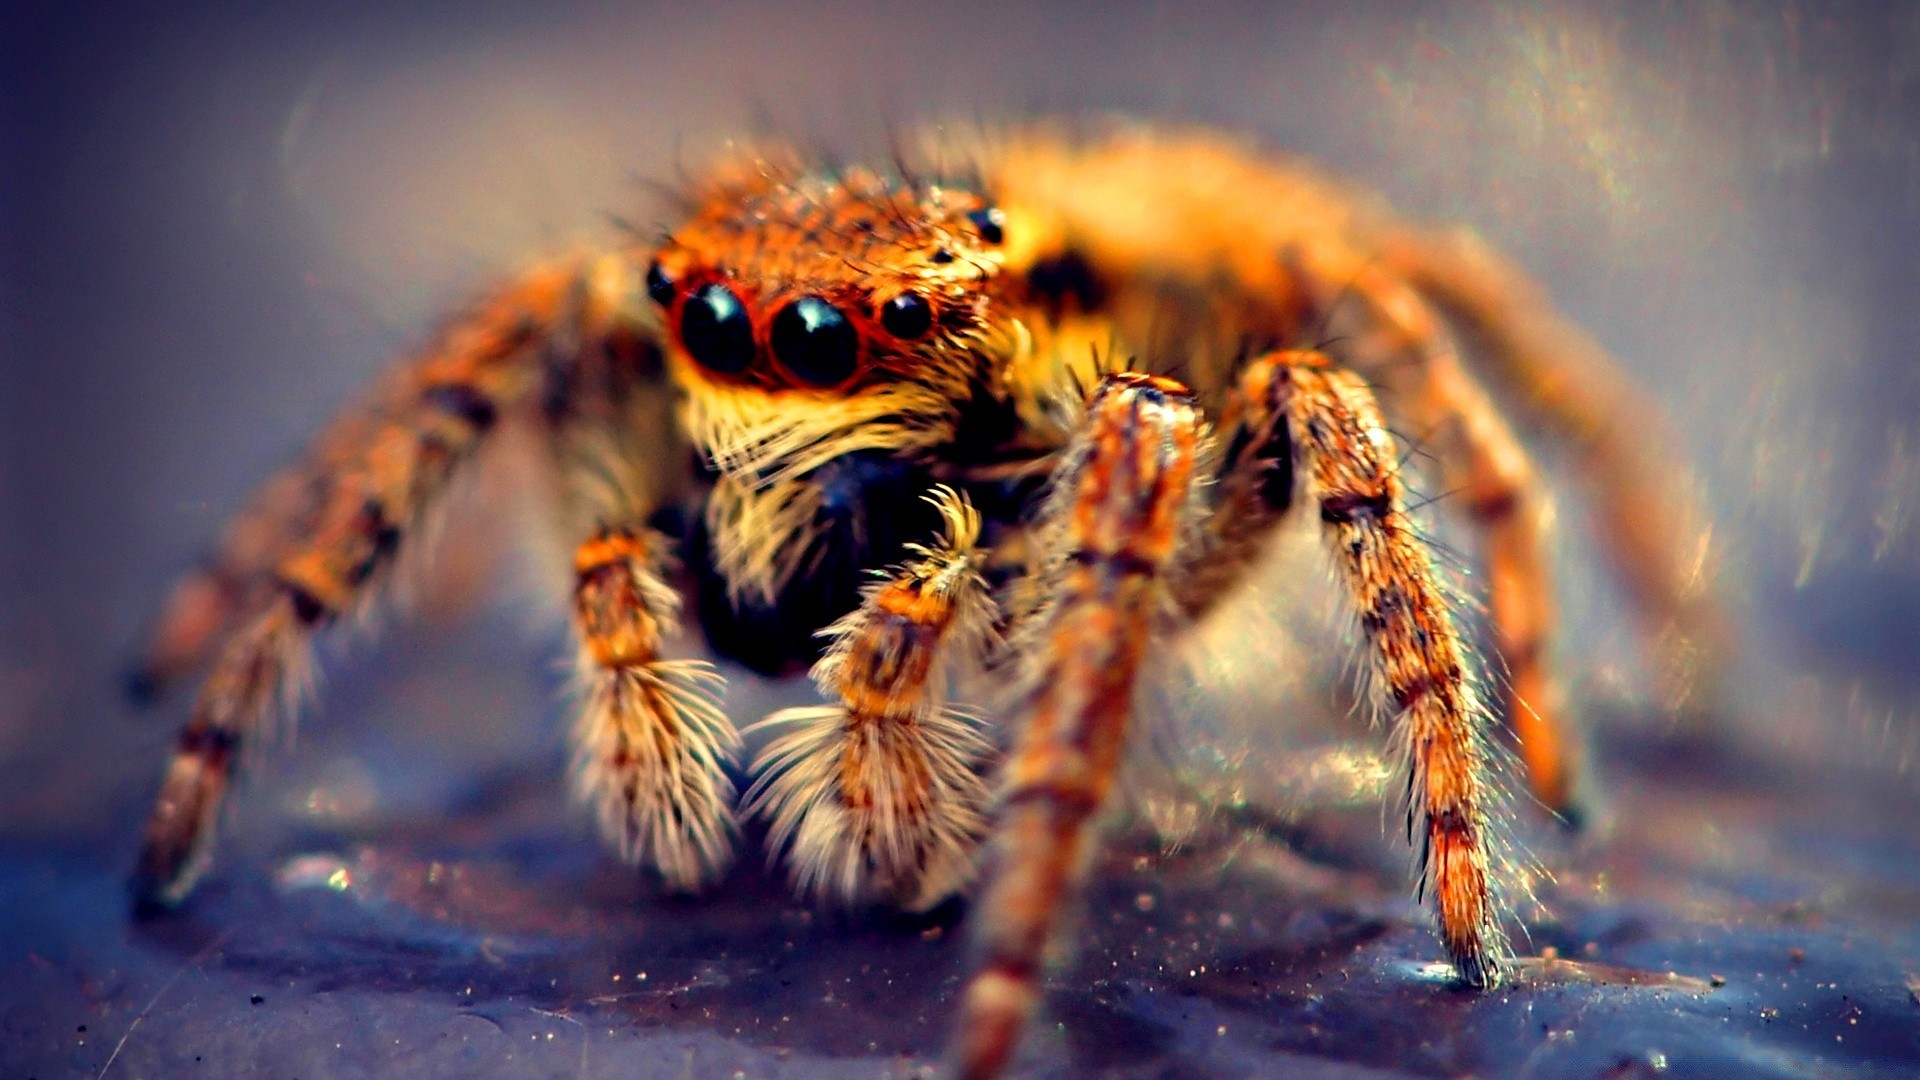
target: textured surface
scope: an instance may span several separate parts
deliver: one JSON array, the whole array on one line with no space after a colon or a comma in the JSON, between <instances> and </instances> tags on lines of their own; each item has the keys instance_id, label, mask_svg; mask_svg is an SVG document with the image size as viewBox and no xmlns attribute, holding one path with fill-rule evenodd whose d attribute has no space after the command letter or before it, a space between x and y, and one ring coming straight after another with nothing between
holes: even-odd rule
<instances>
[{"instance_id":1,"label":"textured surface","mask_svg":"<svg viewBox=\"0 0 1920 1080\"><path fill-rule=\"evenodd\" d=\"M660 899L602 861L540 776L500 776L452 814L378 821L364 842L313 834L254 835L183 913L139 926L126 922L120 867L87 854L9 848L0 864L0 916L10 947L0 966L0 1068L8 1075L110 1075L487 1076L906 1076L939 1053L962 972L961 936L946 913L916 924L809 912L755 868L737 871L719 896L703 903ZM1709 752L1661 746L1619 791L1633 815L1609 844L1544 894L1555 916L1530 922L1533 954L1510 987L1478 998L1443 983L1438 945L1391 872L1366 866L1373 811L1330 815L1331 829L1298 834L1322 859L1313 869L1265 839L1176 856L1120 851L1107 864L1087 914L1082 954L1049 982L1050 1019L1026 1047L1033 1075L1270 1076L1285 1065L1308 1075L1689 1075L1808 1076L1864 1064L1893 1075L1919 1069L1920 844L1874 792L1788 804L1791 776L1733 772Z\"/></svg>"},{"instance_id":2,"label":"textured surface","mask_svg":"<svg viewBox=\"0 0 1920 1080\"><path fill-rule=\"evenodd\" d=\"M1920 1071L1920 854L1913 834L1920 721L1920 314L1910 294L1920 275L1920 26L1910 8L1429 4L1325 13L1281 4L1201 15L1180 4L1123 6L1093 21L1069 4L998 9L955 20L845 4L829 17L701 8L414 11L338 6L306 18L217 3L176 11L22 10L0 42L0 766L0 1075L725 1076L902 1074L940 1044L961 964L958 929L807 913L749 859L711 902L664 901L606 862L561 796L556 635L494 608L486 563L449 555L413 626L327 662L323 704L246 794L209 887L175 918L130 924L122 884L178 711L130 712L113 681L141 621L242 495L442 308L524 258L594 234L643 195L631 172L658 177L769 111L776 126L883 153L882 117L1118 108L1227 126L1377 185L1412 215L1469 221L1537 274L1674 412L1715 509L1748 657L1717 743L1674 743L1645 697L1629 633L1579 541L1578 500L1563 494L1576 696L1610 734L1597 754L1615 831L1575 849L1529 825L1539 857L1559 875L1530 947L1579 963L1534 964L1512 990L1470 999L1430 981L1438 949L1405 891L1404 859L1370 807L1313 815L1279 844L1263 840L1106 863L1079 957L1049 984L1050 1027L1029 1046L1039 1073L1168 1076L1435 1074L1724 1075ZM1319 702L1337 665L1282 664L1250 633L1242 682ZM1188 748L1246 737L1245 707L1188 731ZM732 702L742 720L771 708L741 685Z\"/></svg>"}]
</instances>

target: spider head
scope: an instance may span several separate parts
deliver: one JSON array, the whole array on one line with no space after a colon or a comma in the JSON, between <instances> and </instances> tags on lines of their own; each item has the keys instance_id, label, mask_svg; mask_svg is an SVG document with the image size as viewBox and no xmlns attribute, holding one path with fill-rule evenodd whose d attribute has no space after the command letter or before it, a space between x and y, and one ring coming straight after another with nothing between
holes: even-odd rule
<instances>
[{"instance_id":1,"label":"spider head","mask_svg":"<svg viewBox=\"0 0 1920 1080\"><path fill-rule=\"evenodd\" d=\"M1001 260L1002 216L987 200L965 190L853 169L834 172L756 156L719 169L693 195L693 212L654 254L646 274L646 292L659 311L670 372L682 390L684 427L719 477L707 511L716 563L736 593L771 600L785 588L812 549L846 545L836 529L864 530L868 501L898 502L865 482L848 491L846 462L860 461L859 477L914 473L930 450L953 440L959 417L1006 348L994 314ZM884 565L888 554L875 548L865 566Z\"/></svg>"},{"instance_id":2,"label":"spider head","mask_svg":"<svg viewBox=\"0 0 1920 1080\"><path fill-rule=\"evenodd\" d=\"M949 391L977 374L1000 257L1002 216L974 193L938 185L893 180L859 169L822 174L757 158L718 172L696 199L697 212L658 250L646 273L649 297L660 307L678 379L693 394L753 391L786 397L788 404L857 398L866 392L908 384Z\"/></svg>"}]
</instances>

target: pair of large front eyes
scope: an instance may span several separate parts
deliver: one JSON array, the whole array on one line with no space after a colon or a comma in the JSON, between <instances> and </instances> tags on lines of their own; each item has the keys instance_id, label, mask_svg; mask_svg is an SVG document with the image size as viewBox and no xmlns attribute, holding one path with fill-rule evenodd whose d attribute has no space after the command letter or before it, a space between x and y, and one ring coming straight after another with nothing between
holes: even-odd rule
<instances>
[{"instance_id":1,"label":"pair of large front eyes","mask_svg":"<svg viewBox=\"0 0 1920 1080\"><path fill-rule=\"evenodd\" d=\"M778 362L800 380L818 386L838 386L853 376L858 366L861 335L844 313L820 297L804 296L787 303L773 319L768 343ZM712 282L696 287L685 297L680 318L681 342L693 359L707 369L735 375L750 366L756 353L751 316L738 296L724 283ZM879 320L888 333L902 339L915 339L930 331L934 317L930 302L918 294L904 293L879 306ZM656 265L649 270L647 282L651 297L663 306L672 306L678 288Z\"/></svg>"}]
</instances>

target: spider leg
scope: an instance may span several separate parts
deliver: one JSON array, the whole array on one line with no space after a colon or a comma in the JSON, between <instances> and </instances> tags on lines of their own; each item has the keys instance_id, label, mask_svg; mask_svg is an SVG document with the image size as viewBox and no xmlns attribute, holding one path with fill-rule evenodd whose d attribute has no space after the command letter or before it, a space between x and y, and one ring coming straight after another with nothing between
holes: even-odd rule
<instances>
[{"instance_id":1,"label":"spider leg","mask_svg":"<svg viewBox=\"0 0 1920 1080\"><path fill-rule=\"evenodd\" d=\"M970 717L949 706L944 694L950 674L977 665L992 632L994 607L980 574L979 515L953 490L939 487L929 496L948 526L938 544L911 548L917 557L865 592L860 607L826 631L833 643L812 673L831 705L781 710L757 726L784 732L760 753L752 768L758 779L746 798L746 812L768 816L773 849L789 848L796 888L851 900L870 895L915 911L929 908L972 881L978 844L986 829L987 785L980 773L993 748Z\"/></svg>"},{"instance_id":2,"label":"spider leg","mask_svg":"<svg viewBox=\"0 0 1920 1080\"><path fill-rule=\"evenodd\" d=\"M1607 548L1656 651L1656 668L1666 677L1669 700L1677 707L1709 705L1734 649L1734 633L1714 595L1711 539L1684 487L1684 471L1676 468L1675 440L1660 413L1606 351L1587 334L1555 314L1539 286L1465 231L1443 235L1405 232L1388 239L1382 259L1459 329L1490 376L1514 393L1524 414L1573 449L1576 463L1596 496L1597 516Z\"/></svg>"},{"instance_id":3,"label":"spider leg","mask_svg":"<svg viewBox=\"0 0 1920 1080\"><path fill-rule=\"evenodd\" d=\"M1272 354L1250 365L1241 384L1250 408L1285 424L1306 496L1315 504L1365 636L1376 695L1395 717L1395 736L1409 756L1408 827L1420 838L1422 892L1435 902L1440 936L1463 982L1477 988L1497 984L1507 949L1499 924L1502 910L1494 876L1496 791L1491 782L1487 717L1468 675L1466 647L1455 625L1425 548L1406 516L1406 495L1389 435L1367 382L1315 352Z\"/></svg>"},{"instance_id":4,"label":"spider leg","mask_svg":"<svg viewBox=\"0 0 1920 1080\"><path fill-rule=\"evenodd\" d=\"M587 537L573 551L572 613L576 644L577 717L570 734L575 797L593 809L601 834L625 862L655 866L672 889L691 892L717 881L732 859L734 789L727 771L740 750L740 738L718 703L724 679L705 661L663 659L660 647L677 632L681 598L665 579L672 563L668 541L642 524L654 510L674 500L681 473L670 467L685 448L672 419L673 394L655 354L647 364L608 362L594 350L583 350L579 363L568 369L567 387L544 408L565 527ZM631 342L609 337L609 360Z\"/></svg>"},{"instance_id":5,"label":"spider leg","mask_svg":"<svg viewBox=\"0 0 1920 1080\"><path fill-rule=\"evenodd\" d=\"M1156 625L1172 606L1167 580L1200 506L1198 476L1208 437L1205 423L1187 388L1168 379L1122 372L1103 379L1060 470L1044 527L1051 561L1042 571L1048 595L1022 643L1032 661L1032 688L1024 727L1006 767L1003 810L996 828L998 863L977 912L979 964L964 993L956 1039L959 1076L997 1076L1013 1054L1026 1021L1036 1004L1043 954L1087 862L1089 822L1107 800L1125 743L1135 684Z\"/></svg>"},{"instance_id":6,"label":"spider leg","mask_svg":"<svg viewBox=\"0 0 1920 1080\"><path fill-rule=\"evenodd\" d=\"M1536 798L1569 824L1579 822L1584 747L1576 726L1572 723L1562 687L1551 666L1551 639L1556 623L1555 583L1548 555L1555 517L1544 483L1525 449L1486 392L1459 363L1441 324L1420 294L1376 264L1359 269L1347 280L1376 315L1396 350L1416 360L1400 409L1431 440L1442 466L1443 486L1459 494L1454 503L1484 536L1490 623L1506 675L1507 712Z\"/></svg>"},{"instance_id":7,"label":"spider leg","mask_svg":"<svg viewBox=\"0 0 1920 1080\"><path fill-rule=\"evenodd\" d=\"M547 365L570 363L581 342L604 334L631 272L618 255L597 264L557 266L530 274L447 326L424 354L393 373L370 405L337 421L319 438L307 464L293 475L311 477L313 506L286 499L296 480L271 481L250 512L268 527L240 560L256 575L269 560L273 566L257 583L234 594L234 610L217 612L194 652L211 652L212 663L181 732L146 831L133 885L138 904L169 906L184 898L207 865L215 827L237 754L283 701L293 698L313 635L376 597L396 558L458 472L499 424L540 386Z\"/></svg>"},{"instance_id":8,"label":"spider leg","mask_svg":"<svg viewBox=\"0 0 1920 1080\"><path fill-rule=\"evenodd\" d=\"M595 809L601 830L628 863L651 862L676 889L693 890L717 880L731 859L733 787L724 770L739 750L739 738L715 698L722 679L705 661L662 661L658 651L664 635L672 633L680 599L660 578L661 537L637 528L607 525L578 547L575 558L574 623L580 641L579 676L585 692L573 735L576 793Z\"/></svg>"}]
</instances>

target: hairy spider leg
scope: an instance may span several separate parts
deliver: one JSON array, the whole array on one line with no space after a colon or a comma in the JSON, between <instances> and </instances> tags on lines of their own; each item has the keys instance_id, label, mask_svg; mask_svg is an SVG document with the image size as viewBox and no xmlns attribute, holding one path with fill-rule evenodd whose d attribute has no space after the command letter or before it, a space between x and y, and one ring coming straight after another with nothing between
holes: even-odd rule
<instances>
[{"instance_id":1,"label":"hairy spider leg","mask_svg":"<svg viewBox=\"0 0 1920 1080\"><path fill-rule=\"evenodd\" d=\"M1138 675L1149 643L1170 606L1167 577L1200 507L1197 482L1209 435L1204 419L1185 387L1167 378L1118 372L1102 379L1065 461L1042 528L1051 534L1046 600L1026 646L1033 671L1031 697L1015 749L1006 766L1002 808L995 830L997 864L976 914L978 965L964 992L954 1047L961 1077L997 1076L1008 1062L1036 1003L1043 953L1079 883L1090 846L1089 823L1106 802L1122 755Z\"/></svg>"},{"instance_id":2,"label":"hairy spider leg","mask_svg":"<svg viewBox=\"0 0 1920 1080\"><path fill-rule=\"evenodd\" d=\"M1489 740L1490 717L1476 694L1468 653L1424 544L1411 521L1393 444L1369 384L1314 352L1281 352L1254 362L1242 378L1243 395L1250 408L1285 422L1304 494L1317 511L1365 640L1374 699L1393 722L1393 740L1405 756L1407 832L1418 845L1420 891L1434 903L1440 937L1463 983L1476 987L1497 985L1509 949L1500 925L1506 907L1499 891L1501 804L1493 766L1499 749Z\"/></svg>"},{"instance_id":3,"label":"hairy spider leg","mask_svg":"<svg viewBox=\"0 0 1920 1080\"><path fill-rule=\"evenodd\" d=\"M682 598L666 579L675 567L668 539L644 526L650 515L684 495L686 443L675 422L675 391L652 326L636 318L618 326L595 348L584 348L562 384L552 387L543 409L564 530L569 540L584 535L573 553L572 624L576 639L576 718L571 733L573 793L593 811L602 836L624 862L654 866L671 889L694 892L717 881L731 862L736 829L729 769L739 754L740 738L718 703L724 680L706 661L662 658L662 645L678 633Z\"/></svg>"},{"instance_id":4,"label":"hairy spider leg","mask_svg":"<svg viewBox=\"0 0 1920 1080\"><path fill-rule=\"evenodd\" d=\"M1084 145L1044 127L984 153L1024 245L1008 264L1055 270L1071 254L1079 292L1140 335L1152 336L1151 306L1138 304L1141 282L1173 283L1172 295L1186 297L1230 286L1269 313L1239 326L1251 341L1298 342L1322 314L1374 281L1373 296L1359 298L1370 328L1416 342L1435 379L1392 402L1426 441L1436 420L1454 446L1440 457L1469 497L1456 500L1486 539L1496 636L1508 670L1508 703L1537 796L1569 821L1577 817L1582 748L1551 665L1554 594L1546 550L1553 513L1537 473L1510 429L1444 343L1444 325L1461 332L1498 386L1510 388L1539 423L1573 446L1595 498L1601 532L1674 686L1675 704L1699 703L1725 661L1730 636L1711 595L1711 552L1690 520L1655 413L1592 340L1554 314L1537 287L1475 242L1414 232L1368 195L1317 177L1298 162L1283 168L1218 137L1126 131L1115 139ZM1183 585L1182 607L1198 613L1238 579L1224 560ZM1217 347L1209 363L1174 370L1212 404L1221 379L1242 366ZM1223 305L1170 320L1184 330L1234 324L1234 309ZM1228 521L1219 528L1226 539L1254 540L1262 533ZM1355 368L1376 375L1363 355Z\"/></svg>"},{"instance_id":5,"label":"hairy spider leg","mask_svg":"<svg viewBox=\"0 0 1920 1080\"><path fill-rule=\"evenodd\" d=\"M235 628L220 641L178 741L146 830L133 887L140 904L171 906L184 898L208 863L213 835L236 755L278 708L291 706L312 636L377 596L401 548L419 529L453 477L508 414L533 394L547 365L566 364L580 343L604 332L614 300L603 286L618 276L601 267L569 263L535 271L445 326L424 353L392 374L373 404L336 420L296 475L319 477L320 503L310 511L289 513L280 508L289 481L271 481L255 504L261 517L298 530L262 546L276 553L270 584L245 593L246 612L226 618Z\"/></svg>"},{"instance_id":6,"label":"hairy spider leg","mask_svg":"<svg viewBox=\"0 0 1920 1080\"><path fill-rule=\"evenodd\" d=\"M980 573L979 515L960 494L941 486L928 496L946 525L936 544L909 546L915 557L866 590L858 608L823 632L833 642L812 673L829 705L782 710L755 726L779 733L753 763L757 781L746 798L745 813L763 815L771 822L770 849L787 854L795 885L801 892L849 901L873 899L923 911L972 882L990 794L983 774L993 749L977 718L948 703L950 680L978 667L991 638L996 611Z\"/></svg>"},{"instance_id":7,"label":"hairy spider leg","mask_svg":"<svg viewBox=\"0 0 1920 1080\"><path fill-rule=\"evenodd\" d=\"M680 599L659 575L661 537L632 527L606 526L578 547L575 560L574 622L580 645L578 668L583 698L573 733L575 792L594 809L603 834L626 862L653 864L673 888L690 891L715 882L732 860L733 787L725 770L738 753L740 739L716 700L721 678L707 662L660 659L662 636L674 632Z\"/></svg>"},{"instance_id":8,"label":"hairy spider leg","mask_svg":"<svg viewBox=\"0 0 1920 1080\"><path fill-rule=\"evenodd\" d=\"M1552 664L1552 639L1557 626L1556 586L1549 557L1555 514L1544 482L1528 453L1485 391L1460 364L1444 326L1421 295L1377 260L1356 265L1312 266L1308 270L1330 305L1336 288L1350 290L1373 316L1374 326L1388 336L1390 350L1412 362L1392 375L1410 375L1397 411L1422 433L1422 443L1439 460L1446 509L1464 515L1484 539L1489 621L1503 670L1507 712L1535 797L1570 825L1580 822L1583 742Z\"/></svg>"}]
</instances>

